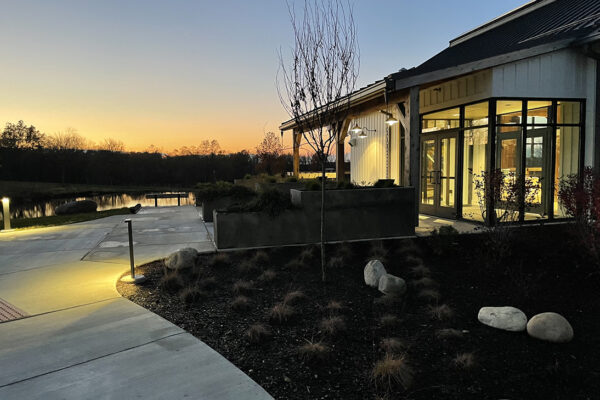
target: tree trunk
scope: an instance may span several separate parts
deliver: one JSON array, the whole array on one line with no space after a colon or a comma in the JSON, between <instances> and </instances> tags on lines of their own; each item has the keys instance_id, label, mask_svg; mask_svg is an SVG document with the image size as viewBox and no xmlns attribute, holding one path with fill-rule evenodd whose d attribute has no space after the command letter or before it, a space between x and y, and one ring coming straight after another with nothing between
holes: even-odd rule
<instances>
[{"instance_id":1,"label":"tree trunk","mask_svg":"<svg viewBox=\"0 0 600 400\"><path fill-rule=\"evenodd\" d=\"M321 167L322 167L321 174L321 205L320 232L320 236L321 244L320 242L321 252L321 259L322 277L322 281L325 282L326 280L326 274L325 251L325 195L326 165L323 159Z\"/></svg>"}]
</instances>

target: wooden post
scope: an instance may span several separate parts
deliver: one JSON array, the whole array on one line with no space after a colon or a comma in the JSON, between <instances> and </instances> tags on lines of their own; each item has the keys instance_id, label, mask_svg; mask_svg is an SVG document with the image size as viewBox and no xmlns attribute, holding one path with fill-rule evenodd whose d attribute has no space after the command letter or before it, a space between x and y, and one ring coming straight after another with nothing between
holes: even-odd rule
<instances>
[{"instance_id":1,"label":"wooden post","mask_svg":"<svg viewBox=\"0 0 600 400\"><path fill-rule=\"evenodd\" d=\"M299 161L300 163L300 147L302 136L302 134L297 132L295 129L293 132L293 175L297 178L299 178L300 166Z\"/></svg>"},{"instance_id":2,"label":"wooden post","mask_svg":"<svg viewBox=\"0 0 600 400\"><path fill-rule=\"evenodd\" d=\"M417 227L419 223L420 189L420 177L421 173L420 156L420 126L419 103L419 86L410 87L409 104L409 130L408 134L409 138L409 158L410 162L409 166L410 186L414 186L415 194L416 219L415 223Z\"/></svg>"},{"instance_id":3,"label":"wooden post","mask_svg":"<svg viewBox=\"0 0 600 400\"><path fill-rule=\"evenodd\" d=\"M351 118L348 118L341 123L341 128L339 132L339 136L336 142L336 176L337 182L342 182L345 178L345 140L350 124Z\"/></svg>"}]
</instances>

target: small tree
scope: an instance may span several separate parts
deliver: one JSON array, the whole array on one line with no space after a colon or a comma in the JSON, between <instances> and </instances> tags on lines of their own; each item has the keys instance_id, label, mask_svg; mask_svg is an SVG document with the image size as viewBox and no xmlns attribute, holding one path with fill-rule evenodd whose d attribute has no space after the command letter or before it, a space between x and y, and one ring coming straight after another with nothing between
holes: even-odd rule
<instances>
[{"instance_id":1,"label":"small tree","mask_svg":"<svg viewBox=\"0 0 600 400\"><path fill-rule=\"evenodd\" d=\"M258 159L257 170L261 172L265 172L270 175L282 172L284 170L286 161L283 155L283 146L280 140L274 132L267 132L260 144L256 147L256 151Z\"/></svg>"},{"instance_id":2,"label":"small tree","mask_svg":"<svg viewBox=\"0 0 600 400\"><path fill-rule=\"evenodd\" d=\"M294 47L292 48L289 62L284 62L284 57L280 52L280 70L282 79L278 81L278 93L283 106L294 121L298 131L317 156L321 166L321 199L320 236L322 280L326 281L325 258L325 203L326 165L332 145L341 137L343 121L347 118L350 105L350 93L354 90L358 74L359 55L356 31L351 4L338 0L305 0L302 18L298 21L294 7L287 4L294 35Z\"/></svg>"},{"instance_id":3,"label":"small tree","mask_svg":"<svg viewBox=\"0 0 600 400\"><path fill-rule=\"evenodd\" d=\"M0 147L15 149L38 149L42 147L44 141L45 135L38 130L32 125L26 126L22 120L21 120L16 123L7 123L4 130L0 135Z\"/></svg>"},{"instance_id":4,"label":"small tree","mask_svg":"<svg viewBox=\"0 0 600 400\"><path fill-rule=\"evenodd\" d=\"M577 236L583 248L587 250L593 261L596 266L600 266L600 175L594 172L591 167L586 167L581 177L576 174L568 176L560 181L558 195L560 203L567 215L575 218L575 225Z\"/></svg>"}]
</instances>

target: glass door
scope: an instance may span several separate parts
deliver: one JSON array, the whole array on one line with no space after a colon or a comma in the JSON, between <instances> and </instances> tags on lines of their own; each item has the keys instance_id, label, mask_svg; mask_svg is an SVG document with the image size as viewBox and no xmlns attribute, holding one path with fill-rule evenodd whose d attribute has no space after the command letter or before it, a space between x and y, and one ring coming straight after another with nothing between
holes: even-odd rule
<instances>
[{"instance_id":1,"label":"glass door","mask_svg":"<svg viewBox=\"0 0 600 400\"><path fill-rule=\"evenodd\" d=\"M456 173L457 151L457 136L455 132L448 134L441 134L429 135L422 138L421 143L421 197L420 212L437 216L451 218L456 218Z\"/></svg>"}]
</instances>

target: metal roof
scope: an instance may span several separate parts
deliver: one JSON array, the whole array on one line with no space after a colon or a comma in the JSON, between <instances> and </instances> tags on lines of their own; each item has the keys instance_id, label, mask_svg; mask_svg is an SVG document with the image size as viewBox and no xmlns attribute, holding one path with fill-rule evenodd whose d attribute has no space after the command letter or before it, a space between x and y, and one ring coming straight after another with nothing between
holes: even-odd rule
<instances>
[{"instance_id":1,"label":"metal roof","mask_svg":"<svg viewBox=\"0 0 600 400\"><path fill-rule=\"evenodd\" d=\"M528 7L523 10L523 14L516 17L512 13L508 13L505 17L494 20L494 24L491 28L486 24L482 26L480 34L477 29L469 32L451 42L451 46L415 68L393 74L392 78L399 79L422 74L473 62L521 50L540 45L568 39L576 40L598 32L600 28L600 0L556 0L551 2L539 0L530 4L543 3L540 7ZM466 39L462 37L469 35Z\"/></svg>"}]
</instances>

